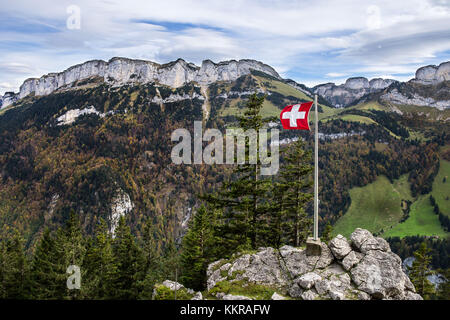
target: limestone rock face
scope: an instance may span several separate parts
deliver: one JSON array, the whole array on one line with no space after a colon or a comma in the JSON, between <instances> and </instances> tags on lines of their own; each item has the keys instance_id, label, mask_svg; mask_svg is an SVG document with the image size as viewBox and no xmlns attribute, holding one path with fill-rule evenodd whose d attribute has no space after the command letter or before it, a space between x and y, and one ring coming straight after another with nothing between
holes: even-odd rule
<instances>
[{"instance_id":1,"label":"limestone rock face","mask_svg":"<svg viewBox=\"0 0 450 320\"><path fill-rule=\"evenodd\" d=\"M113 198L111 206L111 214L109 217L110 228L110 232L113 238L115 237L115 231L119 223L120 217L124 216L130 212L134 207L134 205L131 200L129 195L121 189L118 189L115 197Z\"/></svg>"},{"instance_id":2,"label":"limestone rock face","mask_svg":"<svg viewBox=\"0 0 450 320\"><path fill-rule=\"evenodd\" d=\"M107 83L117 86L130 83L146 83L155 82L175 88L182 86L187 83L194 81L202 85L207 85L217 81L232 81L255 70L266 73L277 78L281 78L273 68L258 61L245 59L237 61L233 60L222 62L216 64L209 60L205 60L200 67L181 59L162 65L154 62L116 57L107 62L102 60L94 60L73 66L60 73L51 73L39 78L31 78L24 81L18 94L5 94L1 106L5 107L15 99L20 99L32 93L36 95L46 95L61 88L67 88L76 85L77 81L98 77L102 78Z\"/></svg>"},{"instance_id":3,"label":"limestone rock face","mask_svg":"<svg viewBox=\"0 0 450 320\"><path fill-rule=\"evenodd\" d=\"M240 288L252 288L252 285L266 287L268 292L272 291L272 298L287 297L307 300L324 299L343 300L356 299L360 300L381 299L390 299L407 300L422 299L415 291L414 287L407 275L403 272L401 259L391 251L389 245L384 239L373 236L369 231L357 228L351 235L349 240L340 235L331 240L328 245L322 242L321 256L311 256L306 254L306 249L289 246L284 246L277 250L272 248L261 248L252 253L238 254L227 260L220 260L209 265L207 272L207 281L208 291L219 288L218 283L224 281L229 282L229 288L236 281ZM240 289L235 296L232 291L215 293L214 297L221 299L244 295Z\"/></svg>"},{"instance_id":4,"label":"limestone rock face","mask_svg":"<svg viewBox=\"0 0 450 320\"><path fill-rule=\"evenodd\" d=\"M419 83L426 84L436 84L445 81L450 80L450 61L442 63L438 66L432 65L422 67L417 70L414 81Z\"/></svg>"},{"instance_id":5,"label":"limestone rock face","mask_svg":"<svg viewBox=\"0 0 450 320\"><path fill-rule=\"evenodd\" d=\"M375 78L369 81L369 86L372 90L372 91L385 89L387 87L394 82L395 82L394 80L390 79Z\"/></svg>"},{"instance_id":6,"label":"limestone rock face","mask_svg":"<svg viewBox=\"0 0 450 320\"><path fill-rule=\"evenodd\" d=\"M390 86L396 80L376 78L369 81L363 77L348 78L345 83L341 85L336 85L333 83L327 83L318 85L313 88L314 93L322 96L323 98L336 107L345 107L366 95L367 94L380 91Z\"/></svg>"},{"instance_id":7,"label":"limestone rock face","mask_svg":"<svg viewBox=\"0 0 450 320\"><path fill-rule=\"evenodd\" d=\"M355 78L351 78L347 79L344 85L345 88L351 89L355 90L371 88L370 87L369 83L368 79L367 79L363 77L353 77Z\"/></svg>"},{"instance_id":8,"label":"limestone rock face","mask_svg":"<svg viewBox=\"0 0 450 320\"><path fill-rule=\"evenodd\" d=\"M3 96L2 98L0 95L0 109L3 108L4 108L12 104L18 100L18 97L12 92L6 92Z\"/></svg>"},{"instance_id":9,"label":"limestone rock face","mask_svg":"<svg viewBox=\"0 0 450 320\"><path fill-rule=\"evenodd\" d=\"M407 95L401 92L396 88L395 88L381 96L381 99L388 101L392 103L404 105L410 105L423 106L434 107L440 110L443 110L450 107L450 99L443 98L439 99L431 97L424 97L415 92L409 95ZM423 84L425 82L421 80L420 81L412 80L410 81L414 82L418 82ZM448 90L446 97L450 97L450 93Z\"/></svg>"}]
</instances>

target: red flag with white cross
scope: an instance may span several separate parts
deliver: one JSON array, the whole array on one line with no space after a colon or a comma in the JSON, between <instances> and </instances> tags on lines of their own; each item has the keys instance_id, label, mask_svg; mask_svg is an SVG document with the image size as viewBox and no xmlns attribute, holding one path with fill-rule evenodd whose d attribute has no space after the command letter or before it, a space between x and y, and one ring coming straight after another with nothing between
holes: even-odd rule
<instances>
[{"instance_id":1,"label":"red flag with white cross","mask_svg":"<svg viewBox=\"0 0 450 320\"><path fill-rule=\"evenodd\" d=\"M309 130L310 130L309 123L309 114L311 107L312 109L313 102L309 102L305 103L286 106L281 112L280 117L281 122L284 129Z\"/></svg>"}]
</instances>

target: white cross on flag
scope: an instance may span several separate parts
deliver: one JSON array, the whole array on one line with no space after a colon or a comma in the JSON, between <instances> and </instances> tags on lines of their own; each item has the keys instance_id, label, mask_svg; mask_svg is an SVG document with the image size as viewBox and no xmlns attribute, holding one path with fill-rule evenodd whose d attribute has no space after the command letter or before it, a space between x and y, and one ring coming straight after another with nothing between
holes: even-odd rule
<instances>
[{"instance_id":1,"label":"white cross on flag","mask_svg":"<svg viewBox=\"0 0 450 320\"><path fill-rule=\"evenodd\" d=\"M308 102L306 103L286 106L282 111L280 115L280 119L283 127L285 129L310 130L308 121L309 117L309 112L312 106L313 102Z\"/></svg>"}]
</instances>

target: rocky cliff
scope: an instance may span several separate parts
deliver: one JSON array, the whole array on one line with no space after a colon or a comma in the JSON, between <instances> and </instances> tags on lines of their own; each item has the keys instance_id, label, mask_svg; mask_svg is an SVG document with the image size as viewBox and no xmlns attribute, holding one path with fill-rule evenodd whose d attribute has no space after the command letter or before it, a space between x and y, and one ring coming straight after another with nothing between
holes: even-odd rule
<instances>
[{"instance_id":1,"label":"rocky cliff","mask_svg":"<svg viewBox=\"0 0 450 320\"><path fill-rule=\"evenodd\" d=\"M397 84L389 88L386 92L381 95L381 99L395 104L421 106L434 107L438 109L443 110L450 107L450 61L442 63L438 66L431 65L420 68L416 71L415 78L407 82Z\"/></svg>"},{"instance_id":2,"label":"rocky cliff","mask_svg":"<svg viewBox=\"0 0 450 320\"><path fill-rule=\"evenodd\" d=\"M313 92L321 96L331 104L336 107L344 107L358 100L367 94L379 91L386 88L396 80L378 78L370 80L363 77L348 78L345 83L341 85L336 85L333 83L326 83L313 87Z\"/></svg>"},{"instance_id":3,"label":"rocky cliff","mask_svg":"<svg viewBox=\"0 0 450 320\"><path fill-rule=\"evenodd\" d=\"M196 293L181 286L177 287L173 282L166 282L155 287L154 298L158 300L158 295L162 287L169 290L182 289L188 298L222 299L229 300L235 299L244 300L272 298L273 299L291 299L314 300L322 299L345 300L371 300L375 299L396 300L422 300L421 296L415 292L414 286L407 275L403 272L401 259L391 251L389 245L384 239L373 236L369 231L357 228L352 234L349 241L344 237L339 235L330 241L328 245L323 243L320 256L307 256L306 249L284 246L279 249L267 248L261 248L255 252L237 254L229 260L219 260L209 265L207 273L207 290L202 293Z\"/></svg>"},{"instance_id":4,"label":"rocky cliff","mask_svg":"<svg viewBox=\"0 0 450 320\"><path fill-rule=\"evenodd\" d=\"M200 67L181 59L165 64L159 64L149 61L128 59L115 57L107 62L100 60L94 60L73 66L60 73L51 73L39 78L32 78L25 80L17 94L7 93L2 97L0 107L5 107L17 100L22 98L32 93L36 95L45 95L59 89L74 86L77 82L98 76L108 83L117 86L130 83L147 83L154 82L176 88L193 81L203 85L207 85L219 81L233 81L243 75L249 74L251 70L261 71L279 79L279 75L273 68L258 61L245 59L237 61L233 60L215 63L210 60L205 60Z\"/></svg>"},{"instance_id":5,"label":"rocky cliff","mask_svg":"<svg viewBox=\"0 0 450 320\"><path fill-rule=\"evenodd\" d=\"M356 77L347 79L345 83L341 85L336 85L333 83L320 84L312 88L313 92L318 94L335 107L345 107L357 101L368 94L382 92L381 99L396 104L424 106L428 106L443 109L450 107L449 91L443 83L450 80L450 61L442 63L438 66L432 65L421 67L416 71L415 78L403 83L394 80L377 78L370 80L363 77ZM400 84L411 84L411 88L406 93L398 88ZM426 90L419 86L429 86ZM424 95L423 91L432 92ZM395 83L393 87L390 86Z\"/></svg>"},{"instance_id":6,"label":"rocky cliff","mask_svg":"<svg viewBox=\"0 0 450 320\"><path fill-rule=\"evenodd\" d=\"M450 61L439 64L439 66L431 65L426 66L419 68L416 72L415 77L412 81L423 84L436 84L441 82L450 80Z\"/></svg>"},{"instance_id":7,"label":"rocky cliff","mask_svg":"<svg viewBox=\"0 0 450 320\"><path fill-rule=\"evenodd\" d=\"M368 94L383 93L382 99L397 104L401 104L436 107L442 109L450 107L450 99L446 98L450 95L448 88L437 87L438 94L425 95L415 92L405 94L396 88L391 88L392 84L400 84L399 82L391 79L376 78L371 80L363 77L348 78L344 84L338 85L331 83L320 84L310 89L289 79L283 80L273 68L259 61L244 59L238 61L233 60L216 63L205 59L200 67L181 59L165 64L160 64L149 61L115 57L108 61L94 60L73 66L60 73L51 73L38 78L31 78L24 81L18 93L7 92L0 99L0 108L3 108L30 94L41 95L47 95L57 90L77 87L92 79L99 79L113 86L137 83L156 83L175 88L181 87L187 83L194 82L204 87L218 81L233 81L242 76L248 74L253 70L263 72L309 95L311 92L316 93L325 100L324 102L336 107L345 107L361 99ZM417 85L436 87L450 80L450 61L442 63L438 66L431 65L419 68L416 72L415 78L406 83Z\"/></svg>"}]
</instances>

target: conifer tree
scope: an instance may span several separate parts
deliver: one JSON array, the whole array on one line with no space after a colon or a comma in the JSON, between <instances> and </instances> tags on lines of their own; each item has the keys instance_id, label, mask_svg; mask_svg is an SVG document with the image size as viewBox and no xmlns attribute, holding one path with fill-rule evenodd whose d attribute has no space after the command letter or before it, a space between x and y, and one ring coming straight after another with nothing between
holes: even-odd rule
<instances>
[{"instance_id":1,"label":"conifer tree","mask_svg":"<svg viewBox=\"0 0 450 320\"><path fill-rule=\"evenodd\" d=\"M85 258L83 262L83 269L85 270L84 279L82 288L83 296L92 299L107 299L114 296L115 286L117 274L117 266L115 262L112 245L112 238L109 232L107 224L101 217L99 223L97 226L94 237L87 249Z\"/></svg>"},{"instance_id":2,"label":"conifer tree","mask_svg":"<svg viewBox=\"0 0 450 320\"><path fill-rule=\"evenodd\" d=\"M312 194L308 191L312 184L311 174L312 168L310 164L311 158L310 152L304 151L304 142L300 139L285 149L284 163L280 168L280 182L276 184L273 192L279 199L274 202L281 201L278 209L280 212L272 210L273 214L281 216L283 230L288 243L295 246L299 246L306 241L307 237L310 232L312 222L305 212L305 206L312 198Z\"/></svg>"},{"instance_id":3,"label":"conifer tree","mask_svg":"<svg viewBox=\"0 0 450 320\"><path fill-rule=\"evenodd\" d=\"M450 269L448 268L443 270L438 270L438 271L444 278L444 282L440 283L437 291L437 299L442 300L450 300Z\"/></svg>"},{"instance_id":4,"label":"conifer tree","mask_svg":"<svg viewBox=\"0 0 450 320\"><path fill-rule=\"evenodd\" d=\"M162 268L161 269L161 274L164 279L170 279L175 281L179 281L180 273L180 256L178 248L176 244L175 239L169 238L165 244L165 245L161 259Z\"/></svg>"},{"instance_id":5,"label":"conifer tree","mask_svg":"<svg viewBox=\"0 0 450 320\"><path fill-rule=\"evenodd\" d=\"M266 201L268 192L270 185L270 180L264 178L260 175L261 161L259 154L259 138L257 134L256 159L252 159L254 163L250 163L249 153L250 145L248 138L245 142L245 164L238 164L234 172L236 179L230 182L224 183L223 186L216 195L209 195L201 197L217 208L223 208L223 213L217 226L217 231L222 241L217 245L223 248L223 255L228 255L236 251L247 248L251 248L255 249L261 244L266 242L264 230L267 229L267 222L263 217L268 211L269 207ZM255 93L249 97L243 116L238 117L239 121L239 127L245 131L252 130L256 135L264 124L261 114L261 109L264 101L264 97L258 97Z\"/></svg>"},{"instance_id":6,"label":"conifer tree","mask_svg":"<svg viewBox=\"0 0 450 320\"><path fill-rule=\"evenodd\" d=\"M61 251L57 250L55 240L52 236L48 227L44 232L34 252L31 273L31 296L36 299L63 299L65 295L66 285L66 278L65 271L61 267L61 261L64 259Z\"/></svg>"},{"instance_id":7,"label":"conifer tree","mask_svg":"<svg viewBox=\"0 0 450 320\"><path fill-rule=\"evenodd\" d=\"M63 236L63 240L65 243L64 249L65 261L67 265L73 264L81 266L82 264L86 249L85 246L85 241L81 230L79 218L74 211L71 211L69 218L65 226Z\"/></svg>"},{"instance_id":8,"label":"conifer tree","mask_svg":"<svg viewBox=\"0 0 450 320\"><path fill-rule=\"evenodd\" d=\"M143 229L142 238L142 248L144 265L143 267L144 277L140 286L142 289L141 293L140 298L145 299L152 299L153 289L154 285L159 281L162 280L162 266L163 262L161 259L160 253L158 251L156 240L156 229L151 218L148 218L146 222Z\"/></svg>"},{"instance_id":9,"label":"conifer tree","mask_svg":"<svg viewBox=\"0 0 450 320\"><path fill-rule=\"evenodd\" d=\"M85 240L82 233L79 219L74 210L71 210L69 217L64 227L58 230L56 236L55 249L62 255L62 259L57 266L60 273L67 279L63 281L65 288L65 299L77 299L81 297L81 289L84 286L83 279L86 271L82 268L84 256L86 251ZM67 280L70 275L66 273L67 268L72 265L80 267L81 275L81 288L79 289L68 289L66 284Z\"/></svg>"},{"instance_id":10,"label":"conifer tree","mask_svg":"<svg viewBox=\"0 0 450 320\"><path fill-rule=\"evenodd\" d=\"M118 226L116 230L116 236L114 240L114 251L113 249L117 267L117 272L116 289L114 293L116 299L138 299L141 287L139 285L142 281L144 275L143 268L144 263L141 249L137 244L129 226L126 225L125 217L122 216L119 220Z\"/></svg>"},{"instance_id":11,"label":"conifer tree","mask_svg":"<svg viewBox=\"0 0 450 320\"><path fill-rule=\"evenodd\" d=\"M2 240L4 241L0 241L0 299L5 299L7 294L6 287L6 277L5 277L8 266L7 267L6 249L6 241Z\"/></svg>"},{"instance_id":12,"label":"conifer tree","mask_svg":"<svg viewBox=\"0 0 450 320\"><path fill-rule=\"evenodd\" d=\"M273 181L273 184L271 198L269 223L266 236L267 244L275 248L279 248L282 244L285 239L286 230L285 229L285 218L286 212L284 207L285 197L285 193L287 189L287 185L283 183Z\"/></svg>"},{"instance_id":13,"label":"conifer tree","mask_svg":"<svg viewBox=\"0 0 450 320\"><path fill-rule=\"evenodd\" d=\"M212 237L212 214L203 206L201 206L190 222L189 228L183 239L182 245L181 266L183 271L182 282L186 287L192 288L195 290L202 290L205 288L206 278L206 271L209 261L209 249Z\"/></svg>"},{"instance_id":14,"label":"conifer tree","mask_svg":"<svg viewBox=\"0 0 450 320\"><path fill-rule=\"evenodd\" d=\"M24 299L28 297L29 283L29 277L28 262L24 252L24 240L16 229L12 238L0 243L0 297L7 299Z\"/></svg>"},{"instance_id":15,"label":"conifer tree","mask_svg":"<svg viewBox=\"0 0 450 320\"><path fill-rule=\"evenodd\" d=\"M434 287L432 283L426 278L433 273L429 268L431 261L430 249L427 246L423 241L418 250L414 252L415 259L410 269L410 273L409 275L416 289L417 293L421 295L424 299L428 299L434 292Z\"/></svg>"}]
</instances>

